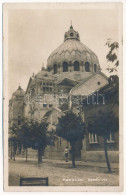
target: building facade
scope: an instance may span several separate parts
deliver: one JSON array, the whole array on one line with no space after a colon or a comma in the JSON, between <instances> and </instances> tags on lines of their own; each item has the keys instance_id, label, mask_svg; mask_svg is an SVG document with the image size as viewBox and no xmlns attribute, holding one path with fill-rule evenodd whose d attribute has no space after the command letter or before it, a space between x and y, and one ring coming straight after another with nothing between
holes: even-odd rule
<instances>
[{"instance_id":1,"label":"building facade","mask_svg":"<svg viewBox=\"0 0 126 195\"><path fill-rule=\"evenodd\" d=\"M72 97L82 96L83 98L89 96L98 90L102 90L105 86L109 86L109 82L107 77L101 72L100 66L98 58L95 53L86 46L80 41L80 36L78 32L74 30L72 26L70 26L70 29L65 33L64 38L64 42L51 53L47 60L47 65L46 69L44 68L35 75L33 74L30 78L25 93L20 86L13 94L9 102L9 129L14 123L18 126L22 124L25 120L29 120L29 119L41 121L41 120L46 119L49 123L49 130L55 129L55 125L56 125L58 121L58 117L61 117L65 112L71 108L77 113L81 114L85 122L86 118L85 117L87 113L84 108L80 110L80 106L73 102ZM55 142L55 146L47 146L45 153L45 157L52 158L63 158L63 152L66 145L70 146L66 141L58 137ZM94 138L98 142L96 134L95 137L89 134L89 139L85 138L82 143L78 143L76 149L76 156L80 158L84 157L86 151L94 151L97 147L91 147L91 142L92 144ZM98 147L100 151L104 149L102 147ZM118 147L112 149L114 150L118 150ZM89 108L90 111L93 108Z\"/></svg>"}]
</instances>

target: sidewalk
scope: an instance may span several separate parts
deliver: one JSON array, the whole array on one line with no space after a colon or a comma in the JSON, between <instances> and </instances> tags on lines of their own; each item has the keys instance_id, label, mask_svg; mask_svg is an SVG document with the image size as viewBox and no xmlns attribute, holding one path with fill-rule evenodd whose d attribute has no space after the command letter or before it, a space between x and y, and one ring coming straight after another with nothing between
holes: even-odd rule
<instances>
[{"instance_id":1,"label":"sidewalk","mask_svg":"<svg viewBox=\"0 0 126 195\"><path fill-rule=\"evenodd\" d=\"M106 168L107 166L106 162L85 162L84 160L78 161L77 159L76 164L76 166L81 165L91 167L93 167ZM44 159L43 157L42 161L48 165L52 165L53 167L53 164L66 165L72 165L72 161L70 160L67 162L64 161L66 160L49 159ZM119 169L119 163L112 163L114 162L110 163L111 167L115 169ZM37 163L38 161L37 157L36 159L34 158L28 158L27 161L30 162ZM25 158L17 157L16 158L16 162L17 160L21 162L21 161L26 162Z\"/></svg>"},{"instance_id":2,"label":"sidewalk","mask_svg":"<svg viewBox=\"0 0 126 195\"><path fill-rule=\"evenodd\" d=\"M119 185L118 164L116 163L111 163L112 171L111 175L107 173L107 167L106 163L87 162L81 161L76 161L76 168L72 167L72 161L66 162L62 160L59 160L43 159L43 162L40 166L37 162L37 159L28 159L28 162L25 161L25 158L21 158L17 157L16 160L17 161L9 160L9 185L12 186L18 186L19 184L20 177L48 177L49 179L49 186L115 186Z\"/></svg>"}]
</instances>

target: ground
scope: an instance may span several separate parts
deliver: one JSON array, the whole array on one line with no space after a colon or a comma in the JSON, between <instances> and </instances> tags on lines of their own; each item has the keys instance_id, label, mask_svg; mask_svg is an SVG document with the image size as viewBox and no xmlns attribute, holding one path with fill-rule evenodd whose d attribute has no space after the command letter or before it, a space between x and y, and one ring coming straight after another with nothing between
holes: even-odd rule
<instances>
[{"instance_id":1,"label":"ground","mask_svg":"<svg viewBox=\"0 0 126 195\"><path fill-rule=\"evenodd\" d=\"M106 163L87 162L81 161L76 161L76 168L72 168L71 161L67 162L66 162L62 160L57 160L43 159L43 163L40 165L37 164L37 160L33 159L28 159L27 163L24 158L17 158L16 161L10 160L9 161L9 186L19 186L19 183L20 177L48 177L49 179L49 186L118 186L119 184L119 174L118 163L111 163L112 171L112 173L107 173Z\"/></svg>"}]
</instances>

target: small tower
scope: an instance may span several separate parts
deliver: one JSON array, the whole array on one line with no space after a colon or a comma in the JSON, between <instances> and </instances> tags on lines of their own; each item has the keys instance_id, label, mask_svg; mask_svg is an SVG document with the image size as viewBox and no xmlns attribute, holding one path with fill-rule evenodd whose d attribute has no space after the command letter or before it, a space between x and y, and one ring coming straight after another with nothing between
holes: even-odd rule
<instances>
[{"instance_id":1,"label":"small tower","mask_svg":"<svg viewBox=\"0 0 126 195\"><path fill-rule=\"evenodd\" d=\"M9 129L14 123L17 126L21 125L23 121L24 115L24 98L25 92L21 87L19 83L18 89L13 93L12 97L9 101Z\"/></svg>"},{"instance_id":2,"label":"small tower","mask_svg":"<svg viewBox=\"0 0 126 195\"><path fill-rule=\"evenodd\" d=\"M65 41L69 39L75 39L79 41L80 41L80 37L78 32L74 30L72 24L71 24L70 28L66 33L65 31L64 40Z\"/></svg>"}]
</instances>

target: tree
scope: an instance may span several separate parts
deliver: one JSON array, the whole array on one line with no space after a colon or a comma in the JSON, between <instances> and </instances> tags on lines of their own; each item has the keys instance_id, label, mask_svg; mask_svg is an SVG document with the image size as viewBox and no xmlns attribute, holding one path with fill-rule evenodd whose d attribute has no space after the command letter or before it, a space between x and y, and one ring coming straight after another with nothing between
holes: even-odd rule
<instances>
[{"instance_id":1,"label":"tree","mask_svg":"<svg viewBox=\"0 0 126 195\"><path fill-rule=\"evenodd\" d=\"M47 131L48 127L48 123L44 122L44 121L39 123L38 121L29 121L31 122L27 122L29 123L24 126L27 127L28 124L28 127L28 135L27 135L29 138L29 146L36 150L38 150L38 163L42 163L42 155L46 146L47 146L48 142L48 135ZM24 138L26 133L24 129ZM27 129L27 128L24 128L26 129Z\"/></svg>"},{"instance_id":2,"label":"tree","mask_svg":"<svg viewBox=\"0 0 126 195\"><path fill-rule=\"evenodd\" d=\"M14 160L15 162L15 156L17 148L18 142L17 130L18 130L15 124L10 128L9 136L9 140L11 147L11 160L13 156Z\"/></svg>"},{"instance_id":3,"label":"tree","mask_svg":"<svg viewBox=\"0 0 126 195\"><path fill-rule=\"evenodd\" d=\"M38 163L41 163L42 161L42 155L46 146L49 145L53 145L55 137L53 132L49 131L51 132L46 131L48 130L48 123L44 121L40 122L36 121L26 121L23 125L17 128L18 127L14 126L11 129L11 135L14 135L12 136L11 137L11 142L12 140L14 144L15 143L16 147L19 143L20 144L26 149L26 162L27 160L27 148L32 148L36 150L38 150Z\"/></svg>"},{"instance_id":4,"label":"tree","mask_svg":"<svg viewBox=\"0 0 126 195\"><path fill-rule=\"evenodd\" d=\"M108 112L104 112L100 110L98 113L94 114L91 116L87 118L87 128L90 133L94 133L98 135L103 137L104 139L104 147L106 163L107 163L108 172L111 172L111 168L108 156L107 147L107 140L109 137L111 132L111 134L113 134L119 130L119 122L118 118L114 115L113 111Z\"/></svg>"},{"instance_id":5,"label":"tree","mask_svg":"<svg viewBox=\"0 0 126 195\"><path fill-rule=\"evenodd\" d=\"M71 111L70 111L65 114L66 115L60 116L62 117L58 119L59 121L56 127L56 134L60 137L64 138L65 139L70 143L72 151L71 150L72 154L72 164L74 169L75 167L75 145L78 140L82 141L82 140L84 137L85 129L85 125L82 120L80 116L78 116Z\"/></svg>"},{"instance_id":6,"label":"tree","mask_svg":"<svg viewBox=\"0 0 126 195\"><path fill-rule=\"evenodd\" d=\"M112 63L112 67L108 67L107 69L109 72L110 73L116 71L117 71L117 67L119 66L118 53L119 43L115 41L113 41L110 39L108 39L105 45L109 48L109 51L107 55L106 56L107 61L111 63Z\"/></svg>"},{"instance_id":7,"label":"tree","mask_svg":"<svg viewBox=\"0 0 126 195\"><path fill-rule=\"evenodd\" d=\"M28 157L27 153L27 149L31 147L32 147L31 139L30 138L30 127L29 129L30 123L29 122L26 122L21 126L21 130L18 134L18 140L20 140L22 147L25 149L26 153L26 162L27 160L27 155Z\"/></svg>"}]
</instances>

